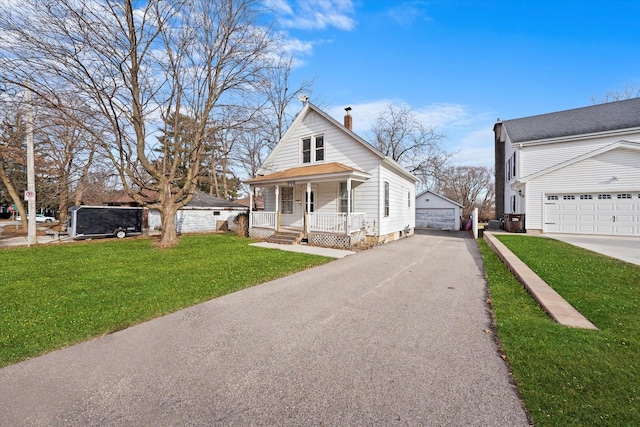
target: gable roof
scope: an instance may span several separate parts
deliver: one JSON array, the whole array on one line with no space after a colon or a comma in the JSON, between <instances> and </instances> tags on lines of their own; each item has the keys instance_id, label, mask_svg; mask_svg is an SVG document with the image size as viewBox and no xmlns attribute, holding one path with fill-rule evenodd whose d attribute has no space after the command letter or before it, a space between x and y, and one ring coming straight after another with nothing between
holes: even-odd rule
<instances>
[{"instance_id":1,"label":"gable roof","mask_svg":"<svg viewBox=\"0 0 640 427\"><path fill-rule=\"evenodd\" d=\"M184 208L227 208L242 209L246 209L246 207L237 203L227 200L210 195L203 192L195 192L192 199Z\"/></svg>"},{"instance_id":2,"label":"gable roof","mask_svg":"<svg viewBox=\"0 0 640 427\"><path fill-rule=\"evenodd\" d=\"M592 151L547 168L522 178L517 183L525 183L531 180L582 161L613 150L621 148L636 150L640 151L640 143L622 140L620 140Z\"/></svg>"},{"instance_id":3,"label":"gable roof","mask_svg":"<svg viewBox=\"0 0 640 427\"><path fill-rule=\"evenodd\" d=\"M512 143L520 143L580 135L584 135L626 129L640 128L640 97L626 100L601 104L580 108L545 114L503 121L503 127L506 131Z\"/></svg>"},{"instance_id":4,"label":"gable roof","mask_svg":"<svg viewBox=\"0 0 640 427\"><path fill-rule=\"evenodd\" d=\"M311 111L320 115L338 129L350 136L354 140L372 153L390 167L407 178L414 180L415 183L419 180L403 167L377 149L372 145L339 122L315 105L307 101L292 123L286 131L276 146L267 157L263 164L260 168L259 173L265 173L263 166L270 164L270 159L275 156L281 149L282 144L280 142L286 140L290 134L295 132L295 130Z\"/></svg>"},{"instance_id":5,"label":"gable roof","mask_svg":"<svg viewBox=\"0 0 640 427\"><path fill-rule=\"evenodd\" d=\"M432 194L432 195L451 203L456 205L462 208L464 206L463 205L448 198L431 190L426 190L415 196L416 200L424 195L428 193Z\"/></svg>"}]
</instances>

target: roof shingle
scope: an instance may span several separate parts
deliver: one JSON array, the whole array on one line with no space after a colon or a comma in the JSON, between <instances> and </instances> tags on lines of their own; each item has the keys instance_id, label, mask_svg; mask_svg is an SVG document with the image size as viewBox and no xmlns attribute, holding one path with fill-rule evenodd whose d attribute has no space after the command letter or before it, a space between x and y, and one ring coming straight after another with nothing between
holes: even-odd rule
<instances>
[{"instance_id":1,"label":"roof shingle","mask_svg":"<svg viewBox=\"0 0 640 427\"><path fill-rule=\"evenodd\" d=\"M640 97L626 100L601 104L580 108L504 121L503 126L506 130L512 143L517 143L578 135L582 135L617 130L640 127Z\"/></svg>"}]
</instances>

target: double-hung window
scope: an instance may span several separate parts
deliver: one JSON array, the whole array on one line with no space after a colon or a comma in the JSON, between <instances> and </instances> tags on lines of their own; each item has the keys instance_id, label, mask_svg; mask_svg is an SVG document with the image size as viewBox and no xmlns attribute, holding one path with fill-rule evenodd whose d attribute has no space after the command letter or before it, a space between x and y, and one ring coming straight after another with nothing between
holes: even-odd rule
<instances>
[{"instance_id":1,"label":"double-hung window","mask_svg":"<svg viewBox=\"0 0 640 427\"><path fill-rule=\"evenodd\" d=\"M325 150L324 139L323 135L318 135L311 137L306 137L302 139L302 163L305 164L319 162L323 162L325 157Z\"/></svg>"},{"instance_id":2,"label":"double-hung window","mask_svg":"<svg viewBox=\"0 0 640 427\"><path fill-rule=\"evenodd\" d=\"M387 217L390 215L390 187L389 182L384 181L384 216Z\"/></svg>"}]
</instances>

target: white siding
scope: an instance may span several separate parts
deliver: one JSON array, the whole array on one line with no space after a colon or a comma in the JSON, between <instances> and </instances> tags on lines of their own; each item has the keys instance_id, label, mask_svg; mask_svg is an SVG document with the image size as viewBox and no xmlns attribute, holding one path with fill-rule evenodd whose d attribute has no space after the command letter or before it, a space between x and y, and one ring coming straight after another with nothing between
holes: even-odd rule
<instances>
[{"instance_id":1,"label":"white siding","mask_svg":"<svg viewBox=\"0 0 640 427\"><path fill-rule=\"evenodd\" d=\"M299 125L286 134L286 138L280 142L263 167L265 174L286 169L303 166L301 155L301 138L317 135L324 135L325 154L323 163L337 162L370 173L376 167L379 159L374 153L354 140L349 135L315 112L311 110Z\"/></svg>"},{"instance_id":2,"label":"white siding","mask_svg":"<svg viewBox=\"0 0 640 427\"><path fill-rule=\"evenodd\" d=\"M415 184L412 182L400 176L383 165L381 168L381 181L390 183L390 210L388 218L384 216L384 185L380 186L383 190L380 195L380 207L383 213L380 228L380 235L392 233L403 230L407 227L411 228L415 228ZM410 196L411 206L408 202Z\"/></svg>"},{"instance_id":3,"label":"white siding","mask_svg":"<svg viewBox=\"0 0 640 427\"><path fill-rule=\"evenodd\" d=\"M545 194L568 193L580 193L636 191L640 188L640 151L620 148L590 158L542 176L527 183L527 190L526 225L528 229L543 230L543 213ZM614 175L617 179L613 180Z\"/></svg>"},{"instance_id":4,"label":"white siding","mask_svg":"<svg viewBox=\"0 0 640 427\"><path fill-rule=\"evenodd\" d=\"M202 209L181 209L176 214L176 230L180 233L194 233L213 232L217 231L217 221L223 221L227 222L230 219L245 211L241 210Z\"/></svg>"},{"instance_id":5,"label":"white siding","mask_svg":"<svg viewBox=\"0 0 640 427\"><path fill-rule=\"evenodd\" d=\"M525 177L558 164L565 162L603 147L619 141L622 139L629 141L640 141L640 134L633 134L631 135L626 135L622 138L619 136L563 142L551 144L545 144L523 147L522 152L522 161L523 169L521 177Z\"/></svg>"}]
</instances>

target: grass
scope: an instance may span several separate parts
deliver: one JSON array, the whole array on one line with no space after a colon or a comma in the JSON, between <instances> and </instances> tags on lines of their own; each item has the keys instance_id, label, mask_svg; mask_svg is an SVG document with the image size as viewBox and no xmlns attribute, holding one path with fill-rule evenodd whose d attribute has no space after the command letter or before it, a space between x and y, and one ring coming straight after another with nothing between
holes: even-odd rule
<instances>
[{"instance_id":1,"label":"grass","mask_svg":"<svg viewBox=\"0 0 640 427\"><path fill-rule=\"evenodd\" d=\"M152 240L145 238L118 240L112 239L63 245L0 250L0 367L97 336L113 332L146 320L254 285L328 262L329 258L248 246L250 240L228 234L224 235L184 235L176 247L162 250L156 248Z\"/></svg>"},{"instance_id":2,"label":"grass","mask_svg":"<svg viewBox=\"0 0 640 427\"><path fill-rule=\"evenodd\" d=\"M488 279L498 335L530 416L537 426L582 426L587 425L620 426L640 425L640 267L619 261L554 240L534 237L504 235L497 237L570 303L598 327L598 331L574 329L561 326L555 323L545 314L484 242L479 242Z\"/></svg>"}]
</instances>

